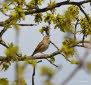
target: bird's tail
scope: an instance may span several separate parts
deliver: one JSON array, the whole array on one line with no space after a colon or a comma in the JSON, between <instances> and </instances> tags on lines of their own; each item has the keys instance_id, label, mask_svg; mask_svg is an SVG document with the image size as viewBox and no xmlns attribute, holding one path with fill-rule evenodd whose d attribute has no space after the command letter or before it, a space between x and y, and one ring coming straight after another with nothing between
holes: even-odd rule
<instances>
[{"instance_id":1,"label":"bird's tail","mask_svg":"<svg viewBox=\"0 0 91 85\"><path fill-rule=\"evenodd\" d=\"M33 52L31 56L34 56L35 52Z\"/></svg>"}]
</instances>

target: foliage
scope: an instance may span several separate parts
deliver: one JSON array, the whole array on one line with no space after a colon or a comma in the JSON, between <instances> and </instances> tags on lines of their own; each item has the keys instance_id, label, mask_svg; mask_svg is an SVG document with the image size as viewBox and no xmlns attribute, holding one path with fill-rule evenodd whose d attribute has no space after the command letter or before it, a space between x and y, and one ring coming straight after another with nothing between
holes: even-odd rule
<instances>
[{"instance_id":1,"label":"foliage","mask_svg":"<svg viewBox=\"0 0 91 85\"><path fill-rule=\"evenodd\" d=\"M40 23L42 22L42 13L39 13L35 15L35 22Z\"/></svg>"},{"instance_id":2,"label":"foliage","mask_svg":"<svg viewBox=\"0 0 91 85\"><path fill-rule=\"evenodd\" d=\"M65 40L63 43L63 47L59 50L63 50L63 51L66 56L66 58L72 57L74 55L75 51L76 50L72 47L71 46L74 42L74 40L72 39L68 39L70 40Z\"/></svg>"},{"instance_id":3,"label":"foliage","mask_svg":"<svg viewBox=\"0 0 91 85\"><path fill-rule=\"evenodd\" d=\"M5 78L0 78L0 85L9 85L9 83L7 79Z\"/></svg>"},{"instance_id":4,"label":"foliage","mask_svg":"<svg viewBox=\"0 0 91 85\"><path fill-rule=\"evenodd\" d=\"M15 81L18 82L18 85L27 85L27 84L24 78L21 78L18 80Z\"/></svg>"},{"instance_id":5,"label":"foliage","mask_svg":"<svg viewBox=\"0 0 91 85\"><path fill-rule=\"evenodd\" d=\"M55 72L54 71L52 68L44 66L44 67L41 68L41 75L53 76Z\"/></svg>"},{"instance_id":6,"label":"foliage","mask_svg":"<svg viewBox=\"0 0 91 85\"><path fill-rule=\"evenodd\" d=\"M16 84L19 85L27 85L26 80L22 76L27 65L27 63L30 67L32 64L34 71L33 69L33 73L34 74L30 73L32 75L32 79L34 78L36 70L35 72L35 70L38 65L38 63L42 62L44 62L37 59L46 59L54 66L59 67L54 63L57 62L55 56L59 54L61 54L65 59L67 61L78 66L78 68L80 68L82 67L85 60L85 58L81 60L80 55L77 55L77 53L76 48L80 53L80 48L78 47L87 48L91 48L90 44L91 42L91 18L90 14L86 13L86 12L83 7L83 4L91 2L91 0L79 1L74 1L68 0L57 2L57 0L49 0L47 3L46 0L29 0L27 3L27 0L5 0L1 3L0 4L0 12L6 19L2 21L0 21L0 26L2 26L3 27L1 31L0 32L0 44L6 48L4 52L5 54L5 56L0 55L0 66L2 66L2 70L7 71L7 70L11 64L12 63L17 62L16 67L18 67L18 71L16 71L16 75L20 76L19 77L19 81L17 77L16 82ZM51 36L52 29L53 30L59 30L61 34L62 32L64 35L64 40L62 41L62 45L61 47L57 47L51 40L50 43L58 50L50 54L46 55L43 54L41 58L41 55L35 56L34 54L34 57L30 55L23 55L23 52L19 53L19 46L15 46L14 43L10 43L8 44L3 40L3 36L6 31L10 28L12 29L13 27L14 26L18 36L20 29L16 29L20 26L34 26L34 24L29 24L23 23L25 24L20 24L22 20L23 21L26 20L28 14L30 16L34 19L33 20L38 27L39 24L40 28L38 28L40 33L44 35L48 35ZM46 76L47 78L45 81L45 85L53 85L55 84L51 81L56 72L54 69L47 66L43 66L41 69L41 76ZM8 85L9 83L7 79L5 78L1 78L0 81L0 85ZM86 68L86 70L91 71L91 62L87 62L85 66ZM66 8L62 14L61 11L63 8L60 8L62 7ZM88 55L89 53L89 51L87 49L88 53L85 53L83 57ZM60 36L59 35L55 35L56 38ZM82 11L83 15L80 15ZM21 61L22 62L18 64L19 61ZM18 37L16 41L18 42ZM61 44L58 40L57 42L58 42ZM66 7L68 4L69 6ZM30 23L33 21L29 22ZM20 64L23 63L25 64ZM79 56L79 60L78 58Z\"/></svg>"},{"instance_id":7,"label":"foliage","mask_svg":"<svg viewBox=\"0 0 91 85\"><path fill-rule=\"evenodd\" d=\"M82 31L82 33L86 34L85 35L85 36L90 35L91 35L91 25L87 20L86 18L82 18L80 22L81 27Z\"/></svg>"},{"instance_id":8,"label":"foliage","mask_svg":"<svg viewBox=\"0 0 91 85\"><path fill-rule=\"evenodd\" d=\"M6 56L9 57L13 57L11 58L16 57L16 54L18 50L18 46L14 46L12 42L10 45L9 43L9 49L8 47L5 51Z\"/></svg>"}]
</instances>

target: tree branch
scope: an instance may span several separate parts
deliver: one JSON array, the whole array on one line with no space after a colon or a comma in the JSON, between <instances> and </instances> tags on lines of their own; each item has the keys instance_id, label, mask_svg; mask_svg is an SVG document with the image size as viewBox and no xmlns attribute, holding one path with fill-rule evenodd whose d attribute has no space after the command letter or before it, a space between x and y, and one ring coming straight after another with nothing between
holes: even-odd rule
<instances>
[{"instance_id":1,"label":"tree branch","mask_svg":"<svg viewBox=\"0 0 91 85\"><path fill-rule=\"evenodd\" d=\"M85 61L88 56L90 52L90 50L86 49L86 50L82 59L78 61L80 62L77 64L77 66L71 73L61 84L62 85L66 85L72 78L83 66Z\"/></svg>"},{"instance_id":2,"label":"tree branch","mask_svg":"<svg viewBox=\"0 0 91 85\"><path fill-rule=\"evenodd\" d=\"M80 5L78 5L79 9L80 9L87 19L89 22L89 18L85 11L84 11Z\"/></svg>"},{"instance_id":3,"label":"tree branch","mask_svg":"<svg viewBox=\"0 0 91 85\"><path fill-rule=\"evenodd\" d=\"M16 60L21 61L23 61L27 59L29 60L34 59L45 59L53 57L59 54L62 54L63 51L57 50L59 51L56 51L50 54L46 54L34 56L21 57L20 56L16 53L17 56L18 56L20 57L15 57L13 60L16 61ZM5 56L0 56L0 61L6 61L7 59L7 57ZM80 41L76 43L71 45L71 47L74 47L79 46L77 44L83 43L82 41ZM1 42L0 43L1 44L7 48L9 47L5 44L6 43ZM84 41L84 42L85 43L89 43L91 41ZM63 56L65 57L64 54Z\"/></svg>"},{"instance_id":4,"label":"tree branch","mask_svg":"<svg viewBox=\"0 0 91 85\"><path fill-rule=\"evenodd\" d=\"M70 2L66 1L57 3L56 4L49 7L49 6L46 7L42 9L38 9L28 12L27 10L25 13L26 15L33 14L37 13L46 12L55 8L59 7L63 5L74 5L79 6L86 3L91 2L90 0L89 1L85 1L77 2Z\"/></svg>"},{"instance_id":5,"label":"tree branch","mask_svg":"<svg viewBox=\"0 0 91 85\"><path fill-rule=\"evenodd\" d=\"M50 42L58 51L59 49L51 40Z\"/></svg>"},{"instance_id":6,"label":"tree branch","mask_svg":"<svg viewBox=\"0 0 91 85\"><path fill-rule=\"evenodd\" d=\"M18 24L16 25L25 26L37 26L37 24Z\"/></svg>"},{"instance_id":7,"label":"tree branch","mask_svg":"<svg viewBox=\"0 0 91 85\"><path fill-rule=\"evenodd\" d=\"M1 30L0 34L0 38L2 38L2 35L6 32L7 28L5 27Z\"/></svg>"},{"instance_id":8,"label":"tree branch","mask_svg":"<svg viewBox=\"0 0 91 85\"><path fill-rule=\"evenodd\" d=\"M14 61L18 60L19 61L23 61L27 59L29 60L34 59L43 59L50 58L56 55L60 54L60 52L58 51L56 51L51 54L46 54L34 56L21 57L13 58ZM0 61L2 61L6 59L8 57L2 56L0 56Z\"/></svg>"},{"instance_id":9,"label":"tree branch","mask_svg":"<svg viewBox=\"0 0 91 85\"><path fill-rule=\"evenodd\" d=\"M32 85L35 85L34 79L35 73L35 66L33 66L33 70L32 79Z\"/></svg>"},{"instance_id":10,"label":"tree branch","mask_svg":"<svg viewBox=\"0 0 91 85\"><path fill-rule=\"evenodd\" d=\"M47 58L47 62L48 60L53 66L58 67L58 66L53 63L49 60Z\"/></svg>"},{"instance_id":11,"label":"tree branch","mask_svg":"<svg viewBox=\"0 0 91 85\"><path fill-rule=\"evenodd\" d=\"M70 2L66 1L57 3L56 4L49 7L48 5L47 7L40 9L38 9L30 11L25 11L25 13L26 15L38 13L46 12L55 8L59 7L63 5L74 5L78 6L83 13L87 19L88 20L87 14L85 13L84 12L81 8L80 8L82 4L88 3L91 2L90 0L86 1L82 1L78 2ZM3 26L4 22L6 23L5 24L11 23L9 22L13 20L12 19L11 17L6 20L7 21L1 22L0 21L0 26Z\"/></svg>"}]
</instances>

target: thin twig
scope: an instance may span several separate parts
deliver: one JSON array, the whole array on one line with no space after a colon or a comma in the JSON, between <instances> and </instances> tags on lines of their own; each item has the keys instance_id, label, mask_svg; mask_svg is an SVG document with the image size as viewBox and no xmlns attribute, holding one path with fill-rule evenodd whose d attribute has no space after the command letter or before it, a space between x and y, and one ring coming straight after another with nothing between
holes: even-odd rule
<instances>
[{"instance_id":1,"label":"thin twig","mask_svg":"<svg viewBox=\"0 0 91 85\"><path fill-rule=\"evenodd\" d=\"M76 6L84 4L89 2L91 1L86 1L74 2L63 1L63 2L56 3L54 6L54 4L51 6L50 7L48 6L42 9L38 9L30 11L31 12L26 11L25 14L27 15L31 14L38 13L46 12L55 8L59 7L63 5L76 5Z\"/></svg>"},{"instance_id":2,"label":"thin twig","mask_svg":"<svg viewBox=\"0 0 91 85\"><path fill-rule=\"evenodd\" d=\"M87 19L89 22L89 18L85 11L84 11L80 5L78 5L79 9L80 9Z\"/></svg>"},{"instance_id":3,"label":"thin twig","mask_svg":"<svg viewBox=\"0 0 91 85\"><path fill-rule=\"evenodd\" d=\"M9 48L9 47L2 39L0 42L1 45L7 48ZM17 53L15 54L19 57L22 57Z\"/></svg>"},{"instance_id":4,"label":"thin twig","mask_svg":"<svg viewBox=\"0 0 91 85\"><path fill-rule=\"evenodd\" d=\"M33 66L33 70L32 79L32 85L35 85L34 79L35 73L35 66Z\"/></svg>"},{"instance_id":5,"label":"thin twig","mask_svg":"<svg viewBox=\"0 0 91 85\"><path fill-rule=\"evenodd\" d=\"M79 23L79 19L77 17L76 19L77 21L75 25L75 31L76 31L78 23Z\"/></svg>"},{"instance_id":6,"label":"thin twig","mask_svg":"<svg viewBox=\"0 0 91 85\"><path fill-rule=\"evenodd\" d=\"M77 22L76 21L75 28L74 38L76 41L76 32L77 26L79 22L79 20L80 19L76 18Z\"/></svg>"},{"instance_id":7,"label":"thin twig","mask_svg":"<svg viewBox=\"0 0 91 85\"><path fill-rule=\"evenodd\" d=\"M53 66L57 67L59 67L50 61L51 60L46 59L46 60L50 62Z\"/></svg>"},{"instance_id":8,"label":"thin twig","mask_svg":"<svg viewBox=\"0 0 91 85\"><path fill-rule=\"evenodd\" d=\"M83 12L87 19L88 19L88 17L86 13L84 13L84 11L81 7L81 5L87 3L91 2L90 0L86 1L82 1L78 2L73 2L69 1L71 2L65 1L57 3L56 4L49 7L48 5L47 7L40 9L38 9L30 11L25 11L25 13L26 15L33 14L37 13L46 12L55 8L59 7L63 5L75 5L79 7L82 12ZM10 24L8 23L11 21L13 20L8 21L7 20L8 20L10 19L5 20L8 22L6 22L6 24ZM1 24L0 25L0 26L4 26ZM2 23L1 21L0 24L1 22Z\"/></svg>"},{"instance_id":9,"label":"thin twig","mask_svg":"<svg viewBox=\"0 0 91 85\"><path fill-rule=\"evenodd\" d=\"M65 55L61 53L63 52L51 41L50 41L52 45L53 43L54 47L56 47L59 52L62 56L64 56L65 59ZM70 62L69 58L68 60L67 58L66 60Z\"/></svg>"},{"instance_id":10,"label":"thin twig","mask_svg":"<svg viewBox=\"0 0 91 85\"><path fill-rule=\"evenodd\" d=\"M49 42L59 51L60 51L60 54L65 57L64 53L63 55L59 48L51 41Z\"/></svg>"},{"instance_id":11,"label":"thin twig","mask_svg":"<svg viewBox=\"0 0 91 85\"><path fill-rule=\"evenodd\" d=\"M66 85L74 76L74 74L75 76L77 72L82 68L84 63L90 52L89 48L88 50L87 48L82 59L80 60L79 61L78 65L71 73L61 84L62 85Z\"/></svg>"},{"instance_id":12,"label":"thin twig","mask_svg":"<svg viewBox=\"0 0 91 85\"><path fill-rule=\"evenodd\" d=\"M37 26L37 24L18 24L16 25L25 26Z\"/></svg>"},{"instance_id":13,"label":"thin twig","mask_svg":"<svg viewBox=\"0 0 91 85\"><path fill-rule=\"evenodd\" d=\"M86 30L84 28L83 33L82 44L84 47L85 36L85 32Z\"/></svg>"},{"instance_id":14,"label":"thin twig","mask_svg":"<svg viewBox=\"0 0 91 85\"><path fill-rule=\"evenodd\" d=\"M5 32L6 32L7 28L5 27L1 30L0 35L0 39Z\"/></svg>"},{"instance_id":15,"label":"thin twig","mask_svg":"<svg viewBox=\"0 0 91 85\"><path fill-rule=\"evenodd\" d=\"M51 40L50 43L55 46L58 51L59 49Z\"/></svg>"}]
</instances>

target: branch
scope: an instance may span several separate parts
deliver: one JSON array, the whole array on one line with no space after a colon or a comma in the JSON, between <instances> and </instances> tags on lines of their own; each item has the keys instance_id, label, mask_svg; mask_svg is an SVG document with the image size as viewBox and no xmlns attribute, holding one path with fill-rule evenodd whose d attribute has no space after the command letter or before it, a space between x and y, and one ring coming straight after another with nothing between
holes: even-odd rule
<instances>
[{"instance_id":1,"label":"branch","mask_svg":"<svg viewBox=\"0 0 91 85\"><path fill-rule=\"evenodd\" d=\"M58 51L59 49L51 40L50 42Z\"/></svg>"},{"instance_id":2,"label":"branch","mask_svg":"<svg viewBox=\"0 0 91 85\"><path fill-rule=\"evenodd\" d=\"M2 38L2 35L6 32L7 28L5 27L1 30L0 34L0 38Z\"/></svg>"},{"instance_id":3,"label":"branch","mask_svg":"<svg viewBox=\"0 0 91 85\"><path fill-rule=\"evenodd\" d=\"M80 20L77 18L76 19L77 21L75 25L75 32L77 28L77 26Z\"/></svg>"},{"instance_id":4,"label":"branch","mask_svg":"<svg viewBox=\"0 0 91 85\"><path fill-rule=\"evenodd\" d=\"M0 44L5 47L8 48L9 48L7 44L6 46L6 43L2 40L0 40Z\"/></svg>"},{"instance_id":5,"label":"branch","mask_svg":"<svg viewBox=\"0 0 91 85\"><path fill-rule=\"evenodd\" d=\"M18 24L16 25L25 26L37 26L37 24Z\"/></svg>"},{"instance_id":6,"label":"branch","mask_svg":"<svg viewBox=\"0 0 91 85\"><path fill-rule=\"evenodd\" d=\"M35 66L33 66L33 70L32 79L32 85L35 85L34 82L35 70Z\"/></svg>"},{"instance_id":7,"label":"branch","mask_svg":"<svg viewBox=\"0 0 91 85\"><path fill-rule=\"evenodd\" d=\"M0 44L5 47L8 48L10 47L2 40L0 40ZM19 57L21 56L17 53L15 54Z\"/></svg>"},{"instance_id":8,"label":"branch","mask_svg":"<svg viewBox=\"0 0 91 85\"><path fill-rule=\"evenodd\" d=\"M85 11L84 11L80 5L78 5L79 9L80 9L87 19L89 22L89 18Z\"/></svg>"},{"instance_id":9,"label":"branch","mask_svg":"<svg viewBox=\"0 0 91 85\"><path fill-rule=\"evenodd\" d=\"M74 72L70 72L72 73L67 77L67 79L62 82L61 85L66 85L72 78L83 66L85 61L86 61L86 59L88 56L90 52L89 48L88 50L87 48L82 59L78 61L80 62L76 65L79 65L72 71Z\"/></svg>"},{"instance_id":10,"label":"branch","mask_svg":"<svg viewBox=\"0 0 91 85\"><path fill-rule=\"evenodd\" d=\"M65 57L64 53L63 55L62 53L58 47L51 41L49 42L59 51L61 55Z\"/></svg>"},{"instance_id":11,"label":"branch","mask_svg":"<svg viewBox=\"0 0 91 85\"><path fill-rule=\"evenodd\" d=\"M63 5L74 5L78 6L83 13L86 17L88 20L87 15L88 14L86 14L81 10L80 6L83 4L91 2L90 0L86 1L76 2L70 2L66 1L57 3L56 4L49 7L48 5L47 7L40 9L38 9L30 11L25 11L25 13L26 15L38 13L46 12L55 8L59 7ZM8 18L5 22L5 24L11 23L9 22L12 21L12 17ZM0 22L0 26L3 26L4 22Z\"/></svg>"},{"instance_id":12,"label":"branch","mask_svg":"<svg viewBox=\"0 0 91 85\"><path fill-rule=\"evenodd\" d=\"M17 24L15 25L26 26L37 26L37 24ZM0 22L0 26L4 27L3 26L4 22ZM7 23L9 23L8 21Z\"/></svg>"},{"instance_id":13,"label":"branch","mask_svg":"<svg viewBox=\"0 0 91 85\"><path fill-rule=\"evenodd\" d=\"M89 1L85 1L77 2L70 2L66 1L58 3L56 3L56 4L49 7L49 6L46 7L42 9L38 9L28 12L26 11L25 13L26 15L33 14L37 13L46 12L55 8L59 7L63 5L74 5L78 6L86 3L91 2L90 0Z\"/></svg>"},{"instance_id":14,"label":"branch","mask_svg":"<svg viewBox=\"0 0 91 85\"><path fill-rule=\"evenodd\" d=\"M57 50L59 51L56 51L50 54L45 54L41 55L33 56L22 57L20 56L16 53L16 54L18 57L13 58L12 56L13 60L15 61L18 60L19 61L23 61L27 59L29 60L34 59L45 59L53 57L59 54L63 55L62 54L63 51ZM0 61L7 61L7 57L5 56L0 56ZM83 42L81 41L80 41L70 46L72 47L79 46L76 44L79 44ZM1 44L7 48L9 47L3 42L0 42L0 44ZM89 41L84 41L84 43L89 43ZM65 57L64 54L63 56ZM69 59L68 61L70 62ZM10 59L10 61L11 61L11 60Z\"/></svg>"},{"instance_id":15,"label":"branch","mask_svg":"<svg viewBox=\"0 0 91 85\"><path fill-rule=\"evenodd\" d=\"M53 66L58 67L58 66L53 63L49 60L47 58L47 62L48 60Z\"/></svg>"},{"instance_id":16,"label":"branch","mask_svg":"<svg viewBox=\"0 0 91 85\"><path fill-rule=\"evenodd\" d=\"M58 51L56 51L51 54L46 54L34 56L21 57L16 57L14 58L12 57L14 61L18 60L19 61L23 61L27 59L29 60L34 59L45 59L50 58L56 55L60 54L60 52ZM7 57L3 56L0 56L0 61L4 61L7 60Z\"/></svg>"},{"instance_id":17,"label":"branch","mask_svg":"<svg viewBox=\"0 0 91 85\"><path fill-rule=\"evenodd\" d=\"M71 44L70 47L77 47L75 46L81 47L79 46L84 47L84 45L78 45L84 43L88 43L89 45L90 41L85 41L83 42L82 40Z\"/></svg>"},{"instance_id":18,"label":"branch","mask_svg":"<svg viewBox=\"0 0 91 85\"><path fill-rule=\"evenodd\" d=\"M74 38L76 41L76 30L79 22L79 20L80 19L76 18L77 21L75 25L75 32L74 30L75 33L72 34L74 34Z\"/></svg>"}]
</instances>

